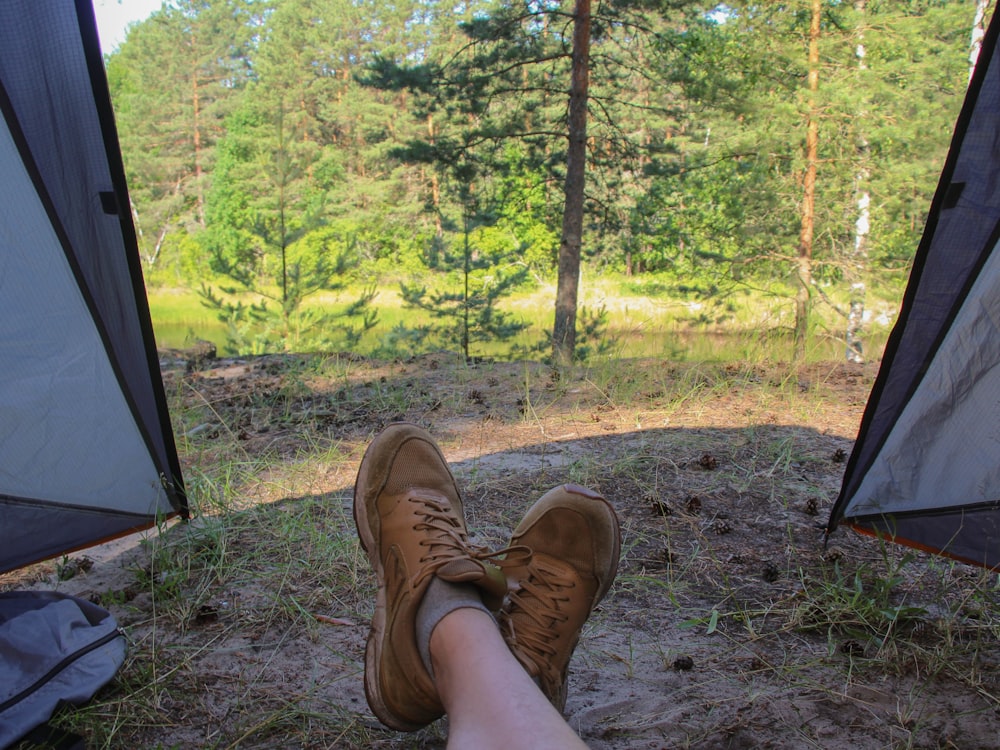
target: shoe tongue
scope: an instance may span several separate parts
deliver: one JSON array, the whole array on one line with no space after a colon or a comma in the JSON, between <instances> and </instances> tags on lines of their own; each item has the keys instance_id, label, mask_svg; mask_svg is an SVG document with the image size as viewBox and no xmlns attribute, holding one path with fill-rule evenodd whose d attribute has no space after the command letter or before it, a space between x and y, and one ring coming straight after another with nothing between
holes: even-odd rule
<instances>
[{"instance_id":1,"label":"shoe tongue","mask_svg":"<svg viewBox=\"0 0 1000 750\"><path fill-rule=\"evenodd\" d=\"M491 611L495 612L499 610L507 592L508 586L505 574L497 567L485 562L469 558L457 558L447 562L435 571L435 575L444 580L455 583L470 583L477 586L481 590L484 603Z\"/></svg>"}]
</instances>

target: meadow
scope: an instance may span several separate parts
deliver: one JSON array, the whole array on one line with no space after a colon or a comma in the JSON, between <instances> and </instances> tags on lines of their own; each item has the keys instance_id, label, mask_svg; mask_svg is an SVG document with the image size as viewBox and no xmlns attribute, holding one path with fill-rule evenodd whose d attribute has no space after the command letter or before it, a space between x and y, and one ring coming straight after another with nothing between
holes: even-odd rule
<instances>
[{"instance_id":1,"label":"meadow","mask_svg":"<svg viewBox=\"0 0 1000 750\"><path fill-rule=\"evenodd\" d=\"M786 360L792 355L791 334L794 312L787 290L743 291L719 302L677 299L665 293L656 279L640 283L626 277L594 274L581 288L580 314L605 311L608 319L600 335L612 358L659 357L675 361L704 362ZM152 287L148 295L158 346L171 349L189 349L197 339L214 342L220 355L237 355L227 340L227 327L193 289ZM429 319L426 312L405 307L396 281L386 280L380 284L373 305L379 314L376 326L351 351L366 356L382 346L397 325L415 326ZM514 342L527 346L539 342L552 328L555 285L548 281L504 299L499 307L531 325ZM844 356L845 301L824 297L816 304L805 361L835 360ZM898 289L886 288L872 294L868 305L865 346L870 359L879 357L898 307ZM304 310L323 310L345 305L362 291L359 286L335 293L320 293L306 300ZM480 356L495 356L504 350L502 344L486 345L475 352ZM244 296L246 303L260 300Z\"/></svg>"}]
</instances>

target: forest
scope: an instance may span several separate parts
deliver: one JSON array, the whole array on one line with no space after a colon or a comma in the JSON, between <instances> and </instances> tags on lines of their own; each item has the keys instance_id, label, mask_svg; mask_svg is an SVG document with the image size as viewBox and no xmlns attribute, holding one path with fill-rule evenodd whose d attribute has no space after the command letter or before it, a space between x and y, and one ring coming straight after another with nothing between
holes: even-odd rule
<instances>
[{"instance_id":1,"label":"forest","mask_svg":"<svg viewBox=\"0 0 1000 750\"><path fill-rule=\"evenodd\" d=\"M355 347L384 315L389 294L407 311L368 348L390 354L444 347L471 356L478 342L517 342L506 353L572 360L592 352L609 323L606 309L579 309L580 287L599 277L646 298L683 302L694 324L725 323L748 298L773 311L801 352L818 316L837 321L849 358L862 359L865 299L899 300L975 60L986 8L983 0L808 0L708 3L679 0L534 0L444 3L433 0L173 0L133 27L106 63L148 288L190 290L225 323L234 352ZM534 289L553 290L547 326L525 345L525 322L504 301Z\"/></svg>"}]
</instances>

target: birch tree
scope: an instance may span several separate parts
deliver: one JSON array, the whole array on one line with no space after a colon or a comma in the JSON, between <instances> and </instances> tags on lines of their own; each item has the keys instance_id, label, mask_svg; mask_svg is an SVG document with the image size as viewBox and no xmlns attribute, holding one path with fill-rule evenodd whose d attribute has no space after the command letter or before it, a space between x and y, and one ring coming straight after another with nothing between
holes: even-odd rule
<instances>
[{"instance_id":1,"label":"birch tree","mask_svg":"<svg viewBox=\"0 0 1000 750\"><path fill-rule=\"evenodd\" d=\"M983 38L985 35L986 15L992 0L977 0L976 7L972 29L969 58L969 77L971 81L981 48Z\"/></svg>"},{"instance_id":2,"label":"birch tree","mask_svg":"<svg viewBox=\"0 0 1000 750\"><path fill-rule=\"evenodd\" d=\"M815 204L819 135L819 111L817 103L817 95L819 87L819 49L822 9L822 0L812 0L809 39L808 101L806 119L806 143L805 147L806 165L803 180L803 194L796 280L798 286L795 309L794 356L796 361L804 360L810 315L812 280L812 258L815 216Z\"/></svg>"},{"instance_id":3,"label":"birch tree","mask_svg":"<svg viewBox=\"0 0 1000 750\"><path fill-rule=\"evenodd\" d=\"M856 215L853 252L849 264L847 275L850 286L850 295L846 337L846 358L848 362L860 363L864 361L863 341L861 335L864 317L866 287L863 275L867 265L871 197L868 184L870 176L870 146L864 132L864 123L868 115L866 105L861 105L856 120L859 124L859 132L857 137L859 166L856 179ZM857 14L857 36L856 54L859 83L867 69L864 31L867 0L855 0L855 10Z\"/></svg>"}]
</instances>

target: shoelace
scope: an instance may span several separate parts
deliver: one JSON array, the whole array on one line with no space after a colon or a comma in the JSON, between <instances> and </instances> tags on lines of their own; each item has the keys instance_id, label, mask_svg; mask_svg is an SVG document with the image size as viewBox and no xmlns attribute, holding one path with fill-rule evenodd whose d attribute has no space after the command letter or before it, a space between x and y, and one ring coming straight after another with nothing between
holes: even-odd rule
<instances>
[{"instance_id":1,"label":"shoelace","mask_svg":"<svg viewBox=\"0 0 1000 750\"><path fill-rule=\"evenodd\" d=\"M432 532L420 541L420 545L427 548L426 553L419 559L423 567L413 583L417 586L426 578L436 574L449 563L456 560L473 560L482 563L484 579L481 583L485 594L497 599L494 609L498 609L500 602L507 591L506 578L503 569L525 565L530 557L530 550L523 546L514 546L497 550L471 545L465 532L449 506L442 501L433 497L413 496L410 501L419 503L423 508L417 512L423 520L414 525L415 531Z\"/></svg>"},{"instance_id":2,"label":"shoelace","mask_svg":"<svg viewBox=\"0 0 1000 750\"><path fill-rule=\"evenodd\" d=\"M454 558L467 556L469 547L467 536L451 509L443 502L434 498L416 495L411 498L411 502L419 503L424 509L417 511L423 520L414 526L416 531L434 531L418 543L427 548L427 552L420 558L420 563L425 565L416 581L417 584L424 578L434 574L438 568Z\"/></svg>"},{"instance_id":3,"label":"shoelace","mask_svg":"<svg viewBox=\"0 0 1000 750\"><path fill-rule=\"evenodd\" d=\"M531 660L540 673L547 670L555 672L548 679L562 679L551 661L557 652L554 642L559 635L559 625L567 621L570 615L562 606L572 601L568 591L576 586L576 582L568 576L563 568L556 566L539 557L533 557L527 578L521 582L520 589L511 592L506 622L517 649L527 658ZM515 624L514 616L524 614L527 619L518 619Z\"/></svg>"}]
</instances>

